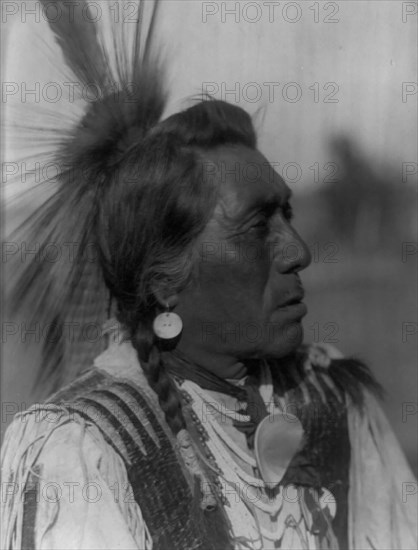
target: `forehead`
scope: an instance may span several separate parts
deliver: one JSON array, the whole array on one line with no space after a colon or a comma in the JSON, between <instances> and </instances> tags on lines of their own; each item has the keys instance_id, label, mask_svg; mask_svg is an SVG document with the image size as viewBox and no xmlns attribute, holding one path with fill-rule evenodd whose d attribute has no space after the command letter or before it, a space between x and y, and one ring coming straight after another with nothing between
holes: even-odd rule
<instances>
[{"instance_id":1,"label":"forehead","mask_svg":"<svg viewBox=\"0 0 418 550\"><path fill-rule=\"evenodd\" d=\"M254 205L275 200L281 203L285 203L291 194L290 190L268 161L259 151L240 146L222 146L205 154L208 170L215 174L219 182L219 198L218 207L214 210L219 210L220 207L231 215L238 214Z\"/></svg>"}]
</instances>

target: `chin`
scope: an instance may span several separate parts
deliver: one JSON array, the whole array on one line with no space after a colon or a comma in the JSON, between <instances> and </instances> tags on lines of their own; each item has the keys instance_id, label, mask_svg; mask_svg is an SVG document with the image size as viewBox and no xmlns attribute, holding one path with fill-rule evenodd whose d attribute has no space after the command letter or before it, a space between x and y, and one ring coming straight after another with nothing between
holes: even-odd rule
<instances>
[{"instance_id":1,"label":"chin","mask_svg":"<svg viewBox=\"0 0 418 550\"><path fill-rule=\"evenodd\" d=\"M298 349L303 342L304 333L301 321L295 321L285 327L287 328L282 328L279 333L274 335L274 338L270 339L269 340L262 351L262 355L270 357L280 358L291 354Z\"/></svg>"}]
</instances>

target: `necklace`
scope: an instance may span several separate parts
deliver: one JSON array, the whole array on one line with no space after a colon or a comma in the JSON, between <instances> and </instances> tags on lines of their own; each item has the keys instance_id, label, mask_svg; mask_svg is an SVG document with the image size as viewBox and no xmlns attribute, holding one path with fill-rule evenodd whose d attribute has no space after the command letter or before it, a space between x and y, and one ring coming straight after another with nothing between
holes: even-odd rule
<instances>
[{"instance_id":1,"label":"necklace","mask_svg":"<svg viewBox=\"0 0 418 550\"><path fill-rule=\"evenodd\" d=\"M188 395L187 401L193 412L194 421L198 424L198 432L205 432L204 445L211 460L212 469L216 471L221 481L219 485L226 511L230 519L234 534L245 539L252 548L264 548L267 541L274 542L288 540L289 548L295 543L295 536L300 542L295 544L299 548L316 548L315 535L317 531L312 514L322 513L324 493L316 506L312 504L310 495L316 494L312 488L307 495L304 488L297 488L293 485L279 486L272 493L270 485L257 475L259 470L257 460L250 452L241 446L230 436L233 420L245 421L247 415L243 415L227 407L214 397L213 392L202 389L198 384L189 380L176 381L183 395ZM266 406L273 403L273 389L270 370L267 364L262 364L259 391ZM335 514L334 508L331 515L325 517L326 528L330 528L330 521ZM202 412L210 409L211 413L203 416ZM282 414L281 410L274 406L273 413L278 411Z\"/></svg>"}]
</instances>

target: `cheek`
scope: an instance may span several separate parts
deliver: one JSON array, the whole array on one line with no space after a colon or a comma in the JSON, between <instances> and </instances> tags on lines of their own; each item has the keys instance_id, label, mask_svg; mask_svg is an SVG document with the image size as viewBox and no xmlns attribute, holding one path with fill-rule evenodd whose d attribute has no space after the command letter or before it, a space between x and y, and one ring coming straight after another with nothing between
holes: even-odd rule
<instances>
[{"instance_id":1,"label":"cheek","mask_svg":"<svg viewBox=\"0 0 418 550\"><path fill-rule=\"evenodd\" d=\"M201 257L197 267L196 274L199 289L199 293L212 303L223 309L232 308L240 310L261 310L265 288L269 278L270 268L270 263L264 249L250 243L241 244L219 243L215 254L211 257Z\"/></svg>"}]
</instances>

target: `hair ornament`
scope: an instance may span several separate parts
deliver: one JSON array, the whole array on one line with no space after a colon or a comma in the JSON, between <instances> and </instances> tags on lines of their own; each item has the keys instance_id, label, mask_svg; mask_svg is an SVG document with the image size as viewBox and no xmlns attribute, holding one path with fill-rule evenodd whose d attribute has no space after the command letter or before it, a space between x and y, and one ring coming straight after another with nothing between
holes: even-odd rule
<instances>
[{"instance_id":1,"label":"hair ornament","mask_svg":"<svg viewBox=\"0 0 418 550\"><path fill-rule=\"evenodd\" d=\"M9 264L14 280L9 308L13 318L24 318L28 325L38 324L42 329L42 355L39 367L38 387L42 387L43 396L71 380L104 349L105 339L101 338L102 324L111 314L111 297L105 284L100 264L97 225L107 188L118 180L111 177L117 170L119 160L133 144L138 144L147 131L160 120L166 101L160 64L152 46L159 0L119 0L100 2L100 19L91 14L93 4L85 0L55 0L56 10L50 9L51 0L41 0L48 24L59 50L53 52L57 72L73 82L78 115L66 118L65 113L57 113L52 119L46 106L43 119L53 123L21 128L32 141L31 157L37 142L50 143L43 157L37 156L38 162L52 158L58 168L53 177L47 177L22 196L23 212L29 212L32 205L39 205L23 222L12 237L14 241L27 243L28 248L36 246L37 252L22 262L17 257ZM125 25L122 17L113 17L116 3L120 13L129 5L136 5L136 21ZM63 252L56 261L51 262L48 253L52 245ZM97 100L87 101L81 90L97 90ZM143 21L149 21L147 30Z\"/></svg>"}]
</instances>

